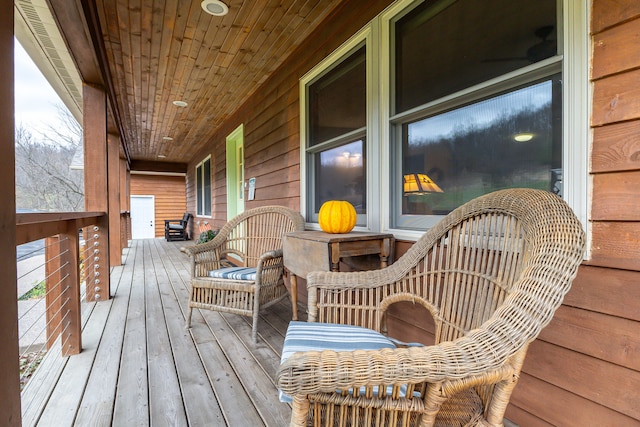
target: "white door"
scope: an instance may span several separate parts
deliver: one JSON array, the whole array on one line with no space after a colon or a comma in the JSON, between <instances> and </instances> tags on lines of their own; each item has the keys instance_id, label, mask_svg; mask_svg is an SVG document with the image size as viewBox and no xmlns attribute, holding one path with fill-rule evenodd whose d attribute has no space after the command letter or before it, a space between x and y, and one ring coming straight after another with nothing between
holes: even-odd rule
<instances>
[{"instance_id":1,"label":"white door","mask_svg":"<svg viewBox=\"0 0 640 427\"><path fill-rule=\"evenodd\" d=\"M131 196L130 210L132 233L132 239L138 239L155 238L155 215L154 196Z\"/></svg>"}]
</instances>

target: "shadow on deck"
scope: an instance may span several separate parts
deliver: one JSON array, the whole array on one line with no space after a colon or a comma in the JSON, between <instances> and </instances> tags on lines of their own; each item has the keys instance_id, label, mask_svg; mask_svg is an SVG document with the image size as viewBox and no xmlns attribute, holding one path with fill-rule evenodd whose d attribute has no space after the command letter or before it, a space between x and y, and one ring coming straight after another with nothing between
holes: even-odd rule
<instances>
[{"instance_id":1,"label":"shadow on deck","mask_svg":"<svg viewBox=\"0 0 640 427\"><path fill-rule=\"evenodd\" d=\"M282 426L288 424L291 411L289 404L280 403L274 381L287 325L291 318L290 302L286 300L264 311L258 326L258 344L252 345L250 318L207 311L194 310L191 330L184 328L190 274L188 257L178 250L185 242L167 242L162 239L135 240L123 256L124 265L112 269L111 282L113 298L105 302L89 304L83 331L83 350L81 354L63 359L52 350L23 392L23 425L56 426L128 426L132 425L213 426Z\"/></svg>"}]
</instances>

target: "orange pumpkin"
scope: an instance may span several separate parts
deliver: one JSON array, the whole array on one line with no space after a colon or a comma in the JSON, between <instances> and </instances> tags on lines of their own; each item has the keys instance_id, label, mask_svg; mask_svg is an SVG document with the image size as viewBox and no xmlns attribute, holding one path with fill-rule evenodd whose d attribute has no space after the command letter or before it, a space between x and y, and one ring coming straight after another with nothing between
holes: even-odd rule
<instances>
[{"instance_id":1,"label":"orange pumpkin","mask_svg":"<svg viewBox=\"0 0 640 427\"><path fill-rule=\"evenodd\" d=\"M322 230L328 233L338 234L350 232L354 227L356 223L356 211L352 204L346 201L336 200L331 200L324 203L321 207L319 213L319 224Z\"/></svg>"}]
</instances>

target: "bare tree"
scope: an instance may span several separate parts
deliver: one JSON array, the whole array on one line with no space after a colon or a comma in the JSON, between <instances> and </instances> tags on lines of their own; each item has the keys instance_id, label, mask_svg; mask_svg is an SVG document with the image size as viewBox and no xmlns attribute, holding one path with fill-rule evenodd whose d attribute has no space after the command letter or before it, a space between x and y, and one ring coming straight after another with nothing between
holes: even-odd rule
<instances>
[{"instance_id":1,"label":"bare tree","mask_svg":"<svg viewBox=\"0 0 640 427\"><path fill-rule=\"evenodd\" d=\"M78 211L84 209L83 174L81 170L74 170L70 168L75 154L82 143L82 128L65 108L58 106L60 127L51 126L44 134L38 135L21 125L16 128L15 138L16 148L16 203L18 208L52 211Z\"/></svg>"}]
</instances>

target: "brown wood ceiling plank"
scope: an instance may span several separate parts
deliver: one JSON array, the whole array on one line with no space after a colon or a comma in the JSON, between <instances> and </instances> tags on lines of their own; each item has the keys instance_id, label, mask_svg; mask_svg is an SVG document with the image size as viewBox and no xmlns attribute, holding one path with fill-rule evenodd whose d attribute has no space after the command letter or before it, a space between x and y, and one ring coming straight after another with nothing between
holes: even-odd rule
<instances>
[{"instance_id":1,"label":"brown wood ceiling plank","mask_svg":"<svg viewBox=\"0 0 640 427\"><path fill-rule=\"evenodd\" d=\"M227 117L225 116L216 115L212 108L215 106L215 99L214 92L219 89L217 84L205 84L197 86L197 92L195 96L198 100L194 108L201 112L197 120L196 125L190 128L186 138L195 140L206 138L205 132L207 128L206 124L212 121L220 123ZM234 20L238 23L234 25L239 29L234 37L230 32L223 43L223 46L230 38L234 39L229 43L233 43L232 51L236 51L240 49L243 44L246 44L259 33L258 28L262 28L267 20L273 15L274 7L268 8L260 7L252 2L252 8L247 7L247 12L243 23L240 25L240 16ZM204 56L199 56L197 63L201 64L197 72L193 73L191 81L195 83L205 80L208 74L207 64L213 61L218 52L214 52L213 49L209 49L208 54ZM251 32L246 31L245 28L251 28ZM229 59L230 55L222 56Z\"/></svg>"},{"instance_id":2,"label":"brown wood ceiling plank","mask_svg":"<svg viewBox=\"0 0 640 427\"><path fill-rule=\"evenodd\" d=\"M161 32L160 38L152 41L158 48L158 61L157 76L154 97L148 101L154 106L154 112L152 117L154 128L160 132L159 139L164 136L175 137L172 122L179 107L172 105L171 90L173 79L178 62L179 53L182 43L182 38L175 35L182 33L187 20L177 18L183 14L179 10L179 4L177 0L169 0L164 3L164 9L154 26L160 26Z\"/></svg>"},{"instance_id":3,"label":"brown wood ceiling plank","mask_svg":"<svg viewBox=\"0 0 640 427\"><path fill-rule=\"evenodd\" d=\"M197 153L229 115L240 107L304 38L337 5L337 0L329 4L315 0L291 0L271 3L243 2L241 7L229 1L230 13L223 17L211 17L202 11L198 2L182 3L178 0L117 0L115 4L98 0L99 17L105 33L104 39L114 86L118 92L117 101L132 157L138 159L155 160L160 153L169 155L168 161L188 161ZM190 104L186 109L180 109L170 103L181 98ZM161 139L165 135L174 137L170 143Z\"/></svg>"},{"instance_id":4,"label":"brown wood ceiling plank","mask_svg":"<svg viewBox=\"0 0 640 427\"><path fill-rule=\"evenodd\" d=\"M244 62L236 55L236 62L232 61L230 67L222 68L227 72L222 76L222 80L234 83L226 90L221 95L220 100L214 108L213 113L217 120L221 121L226 119L226 114L231 111L235 111L241 104L248 97L255 91L264 73L258 75L257 72L249 73L245 71L244 76L240 75L234 75L232 70L245 70L249 68L253 70L260 70L253 65L253 60L251 67L247 67L247 62L243 63ZM286 23L292 18L287 18L287 12L291 13L294 9L293 7L295 3L292 2L275 9L271 16L271 20L276 24L272 26L270 33L272 37L278 26L286 26ZM272 43L268 44L268 49L263 49L261 57L269 57L273 53L269 50L278 43ZM197 138L197 135L193 134L189 137ZM192 129L197 129L200 127L196 126ZM250 52L245 54L251 56ZM281 63L281 58L277 60ZM210 97L204 96L205 99Z\"/></svg>"}]
</instances>

